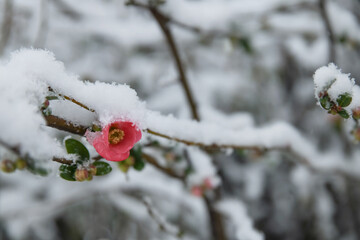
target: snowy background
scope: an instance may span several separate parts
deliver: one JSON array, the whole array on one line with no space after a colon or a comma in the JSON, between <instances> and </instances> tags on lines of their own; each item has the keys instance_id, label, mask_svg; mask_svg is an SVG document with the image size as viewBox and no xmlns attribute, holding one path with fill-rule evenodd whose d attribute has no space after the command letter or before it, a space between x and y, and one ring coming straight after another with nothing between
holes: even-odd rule
<instances>
[{"instance_id":1,"label":"snowy background","mask_svg":"<svg viewBox=\"0 0 360 240\"><path fill-rule=\"evenodd\" d=\"M316 98L328 81L327 76L341 79L332 87L336 96L344 92L354 93L351 107L359 106L360 94L356 79L360 79L360 2L356 0L198 0L136 1L129 5L123 0L0 0L0 160L16 158L6 145L18 146L21 153L28 154L50 173L46 177L35 175L28 171L0 172L0 239L142 239L212 239L216 240L309 239L360 240L360 148L353 136L354 121L325 113L314 96L314 72L322 66L327 66L315 76ZM70 135L80 141L89 149L91 156L97 156L95 150L83 137L48 127L39 109L48 93L48 85L56 92L72 97L95 111L90 112L64 99L50 101L51 114L81 125L90 126L95 122L102 124L123 116L137 124L143 131L143 138L139 143L145 155L145 168L141 171L130 170L125 174L112 162L112 173L86 182L69 182L59 177L59 163L50 161L53 156L67 157L62 140ZM195 121L167 40L149 6L167 18L167 25L175 41L200 121ZM174 140L151 134L149 130L162 134ZM333 61L341 70L329 66Z\"/></svg>"}]
</instances>

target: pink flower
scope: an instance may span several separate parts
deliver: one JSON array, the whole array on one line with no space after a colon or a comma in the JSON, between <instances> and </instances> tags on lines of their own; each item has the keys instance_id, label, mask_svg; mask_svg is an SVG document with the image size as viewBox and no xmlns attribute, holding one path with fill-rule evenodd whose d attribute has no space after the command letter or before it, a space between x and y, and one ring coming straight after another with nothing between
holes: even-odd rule
<instances>
[{"instance_id":1,"label":"pink flower","mask_svg":"<svg viewBox=\"0 0 360 240\"><path fill-rule=\"evenodd\" d=\"M205 177L203 184L205 189L212 189L213 188L213 184L210 178L208 176L206 179Z\"/></svg>"},{"instance_id":2,"label":"pink flower","mask_svg":"<svg viewBox=\"0 0 360 240\"><path fill-rule=\"evenodd\" d=\"M134 146L134 144L140 140L142 135L140 130L138 129L136 125L131 122L119 120L107 125L103 128L101 132L94 132L86 131L85 135L87 139L94 147L99 154L104 158L110 161L122 161L128 158L130 153L130 149Z\"/></svg>"},{"instance_id":3,"label":"pink flower","mask_svg":"<svg viewBox=\"0 0 360 240\"><path fill-rule=\"evenodd\" d=\"M200 197L203 195L203 191L201 187L197 186L193 186L191 189L191 194L195 196Z\"/></svg>"}]
</instances>

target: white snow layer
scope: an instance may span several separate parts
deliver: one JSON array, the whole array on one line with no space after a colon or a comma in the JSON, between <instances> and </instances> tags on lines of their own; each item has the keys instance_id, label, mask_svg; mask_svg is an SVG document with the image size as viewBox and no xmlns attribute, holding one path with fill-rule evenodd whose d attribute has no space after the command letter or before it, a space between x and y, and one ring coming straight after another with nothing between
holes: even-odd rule
<instances>
[{"instance_id":1,"label":"white snow layer","mask_svg":"<svg viewBox=\"0 0 360 240\"><path fill-rule=\"evenodd\" d=\"M314 75L315 93L316 98L319 99L319 94L322 92L327 91L328 94L331 100L335 102L338 97L342 94L347 93L352 94L352 89L355 83L354 80L349 78L349 74L344 74L337 68L335 64L331 63L327 66L324 66L316 70Z\"/></svg>"},{"instance_id":2,"label":"white snow layer","mask_svg":"<svg viewBox=\"0 0 360 240\"><path fill-rule=\"evenodd\" d=\"M235 226L236 230L236 239L241 240L260 240L264 239L263 234L257 231L253 226L253 222L249 217L247 213L246 207L240 201L231 199L226 199L228 200L223 200L216 205L218 210L228 217Z\"/></svg>"},{"instance_id":3,"label":"white snow layer","mask_svg":"<svg viewBox=\"0 0 360 240\"><path fill-rule=\"evenodd\" d=\"M93 83L80 81L77 76L66 73L63 63L56 61L54 55L50 52L45 50L27 49L22 49L12 54L9 62L4 64L0 65L0 110L2 114L0 121L2 128L0 140L12 146L20 146L20 151L24 154L28 153L34 158L46 159L58 155L63 155L64 153L58 142L46 131L45 122L39 109L48 94L48 87L50 87L57 93L66 95L73 98L89 107L95 110L98 116L98 120L104 125L116 119L124 119L134 121L141 129L145 113L145 104L139 101L136 92L126 85L109 84L98 82ZM72 113L67 112L66 116L77 115L79 111L74 107Z\"/></svg>"},{"instance_id":4,"label":"white snow layer","mask_svg":"<svg viewBox=\"0 0 360 240\"><path fill-rule=\"evenodd\" d=\"M0 66L0 110L3 114L0 119L0 123L3 128L0 136L0 140L12 146L19 146L22 153L27 153L37 159L48 159L54 156L59 156L64 154L60 144L46 129L44 119L39 109L48 93L48 86L53 88L55 92L69 96L95 110L96 115L81 113L77 107L70 108L62 106L61 102L51 104L52 110L63 117L76 123L90 123L97 117L102 124L106 124L116 119L126 119L134 122L142 129L148 128L171 137L208 145L227 145L231 147L287 148L310 161L314 166L329 169L340 167L345 168L351 172L351 168L331 157L321 155L315 150L314 146L289 124L280 122L259 128L244 124L243 128L229 124L218 124L207 122L199 122L177 119L171 116L163 116L158 113L146 110L145 104L138 99L136 92L126 85L109 84L97 82L93 83L80 81L77 76L66 73L64 66L61 62L56 61L53 54L44 50L24 49L13 53L9 62ZM329 66L318 69L314 75L315 86L321 91L333 79L344 84L332 84L330 88L332 97L347 91L352 91L354 80L343 74L331 63Z\"/></svg>"}]
</instances>

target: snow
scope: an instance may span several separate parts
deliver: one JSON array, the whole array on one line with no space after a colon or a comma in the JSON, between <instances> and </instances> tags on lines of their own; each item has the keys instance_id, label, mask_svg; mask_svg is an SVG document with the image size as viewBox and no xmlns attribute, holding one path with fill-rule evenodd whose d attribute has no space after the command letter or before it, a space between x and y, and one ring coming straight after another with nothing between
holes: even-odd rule
<instances>
[{"instance_id":1,"label":"snow","mask_svg":"<svg viewBox=\"0 0 360 240\"><path fill-rule=\"evenodd\" d=\"M349 75L343 74L339 74L341 75L336 76L336 80L331 86L328 90L329 97L334 101L336 101L336 100L341 94L348 93L351 95L352 95L352 89L354 85L354 80L349 78Z\"/></svg>"},{"instance_id":2,"label":"snow","mask_svg":"<svg viewBox=\"0 0 360 240\"><path fill-rule=\"evenodd\" d=\"M177 119L172 116L163 116L155 112L148 112L147 120L147 124L150 129L157 132L164 133L171 137L202 144L209 145L225 145L243 147L252 147L257 146L261 148L295 147L296 148L306 146L310 147L310 144L301 144L303 137L291 126L284 122L279 122L261 127L247 127L237 130L222 127L219 125L212 123L200 123L195 121L182 119Z\"/></svg>"},{"instance_id":3,"label":"snow","mask_svg":"<svg viewBox=\"0 0 360 240\"><path fill-rule=\"evenodd\" d=\"M352 97L352 101L348 107L346 108L349 109L354 110L360 107L360 87L358 85L354 85L353 90L352 88L353 93Z\"/></svg>"},{"instance_id":4,"label":"snow","mask_svg":"<svg viewBox=\"0 0 360 240\"><path fill-rule=\"evenodd\" d=\"M64 153L60 146L60 143L44 129L45 122L40 113L39 108L46 98L47 85L26 72L26 64L20 65L14 63L14 61L10 61L8 64L0 66L0 111L1 113L0 124L2 128L0 140L12 146L19 146L20 150L23 155L27 153L34 158L44 159L59 155L63 155Z\"/></svg>"},{"instance_id":5,"label":"snow","mask_svg":"<svg viewBox=\"0 0 360 240\"><path fill-rule=\"evenodd\" d=\"M189 158L192 164L194 172L190 174L188 178L187 179L189 186L201 185L203 184L205 179L207 179L211 182L211 186L214 188L218 186L219 185L221 180L220 179L217 175L216 169L212 162L212 158L203 151L198 148L194 147L189 147L188 150Z\"/></svg>"},{"instance_id":6,"label":"snow","mask_svg":"<svg viewBox=\"0 0 360 240\"><path fill-rule=\"evenodd\" d=\"M355 83L354 79L350 79L349 74L345 74L341 73L341 70L337 68L335 64L330 63L328 66L324 66L316 70L313 77L315 86L315 95L318 100L319 98L319 94L326 91L332 101L336 102L337 99L341 94L348 93L352 96L352 89Z\"/></svg>"},{"instance_id":7,"label":"snow","mask_svg":"<svg viewBox=\"0 0 360 240\"><path fill-rule=\"evenodd\" d=\"M264 239L263 234L258 231L254 228L252 220L248 216L246 208L243 203L237 200L231 199L226 199L217 203L217 209L229 218L231 222L235 225L236 231L235 237L239 240L260 240Z\"/></svg>"},{"instance_id":8,"label":"snow","mask_svg":"<svg viewBox=\"0 0 360 240\"><path fill-rule=\"evenodd\" d=\"M64 154L59 144L44 128L45 123L38 109L47 95L47 87L51 86L56 93L67 95L95 110L96 116L101 124L106 124L118 118L131 120L143 129L148 128L154 131L165 134L171 137L208 145L225 145L237 147L280 148L289 148L310 160L319 155L313 147L297 130L287 123L281 122L270 124L260 127L253 127L250 119L244 121L243 126L231 124L232 118L225 120L220 113L215 121L199 123L194 121L183 119L177 119L171 116L163 116L158 113L146 110L145 104L138 99L136 92L126 85L109 84L97 82L93 83L80 81L77 76L66 73L64 65L55 59L53 54L45 50L23 49L13 54L10 61L1 67L2 101L1 107L3 112L7 112L6 116L0 120L3 126L8 126L1 136L2 141L6 140L13 146L20 145L22 153L27 153L36 158L49 158L53 156ZM333 63L326 67L322 67L315 72L314 77L316 92L320 92L327 88L330 97L335 100L341 94L352 91L354 80L349 78L348 74L343 74ZM61 107L62 101L50 103L55 114L64 116L67 120L72 120L76 123L91 123L95 118L94 114L85 112L77 107ZM235 122L240 123L244 115L234 115ZM27 116L18 121L18 116ZM32 141L34 135L40 136Z\"/></svg>"},{"instance_id":9,"label":"snow","mask_svg":"<svg viewBox=\"0 0 360 240\"><path fill-rule=\"evenodd\" d=\"M90 108L95 110L100 123L106 125L106 124L117 119L124 119L132 121L141 128L145 114L145 104L138 99L136 92L126 85L109 84L98 82L93 83L80 81L77 76L66 73L63 63L56 61L54 55L48 51L44 50L28 49L22 49L12 54L10 61L0 66L0 96L1 102L0 107L0 111L7 114L0 119L0 124L5 127L0 137L1 140L13 146L19 145L21 150L22 154L28 153L34 158L46 159L51 157L65 155L59 144L44 128L45 122L39 109L48 94L48 87L51 87L56 93L64 94L81 102ZM65 118L74 118L74 123L82 123L88 119L87 124L94 118L87 113L84 119L80 120L85 114L76 107L67 107L65 112L60 109L55 109L60 103L52 103L52 107L57 115L64 114Z\"/></svg>"},{"instance_id":10,"label":"snow","mask_svg":"<svg viewBox=\"0 0 360 240\"><path fill-rule=\"evenodd\" d=\"M345 36L353 40L358 41L360 40L360 26L359 26L357 18L349 11L348 10L343 8L337 3L329 1L329 3L327 6L327 10L329 14L330 18L329 16L330 23L336 35L341 36Z\"/></svg>"},{"instance_id":11,"label":"snow","mask_svg":"<svg viewBox=\"0 0 360 240\"><path fill-rule=\"evenodd\" d=\"M307 68L313 70L314 67L319 67L323 65L327 62L328 56L328 44L326 38L319 38L311 43L307 43L304 39L299 36L289 38L286 42L286 45L290 52L300 64L304 65Z\"/></svg>"},{"instance_id":12,"label":"snow","mask_svg":"<svg viewBox=\"0 0 360 240\"><path fill-rule=\"evenodd\" d=\"M39 110L50 85L58 93L72 97L97 111L92 113L67 100L62 99L50 101L50 108L53 114L77 124L90 126L95 120L105 124L116 118L126 118L135 122L142 130L151 129L171 137L203 144L232 145L240 147L254 147L286 150L262 154L251 151L233 151L228 147L212 154L196 147L191 147L161 138L160 144L180 155L187 149L195 170L189 177L190 184L200 184L205 178L217 179L217 168L211 162L215 157L230 186L220 186L225 196L248 199L246 206L256 222L267 219L264 223L270 234L281 228L284 234L294 234L294 222L305 217L293 209L292 201L301 204L304 199L314 199L318 214L310 220L318 231L338 228L333 222L334 208L331 197L318 191L325 178L330 184L340 182L344 173L359 177L360 153L355 149L351 157L341 150L341 142L314 104L311 91L304 83L311 83L309 72L327 63L328 39L323 21L317 9L307 8L318 2L311 0L280 0L198 1L170 0L158 8L178 21L203 28L205 34L215 31L249 37L254 53L247 55L235 44L227 51L223 46L230 41L225 37L217 37L204 44L200 35L188 32L170 23L201 117L201 123L191 121L186 99L177 78L177 73L160 30L146 10L124 6L124 1L62 0L81 15L79 20L70 19L51 0L45 10L49 26L45 31L47 38L43 45L54 53L64 64L56 60L53 54L44 50L22 50L14 55L10 62L0 63L0 123L2 127L0 139L20 148L23 154L28 153L38 160L65 155L60 140L64 133L47 127ZM69 202L80 204L93 200L96 195L102 196L97 209L106 216L115 212L103 210L104 206L124 212L131 223L131 229L126 229L126 236L137 238L137 225L148 231L148 239L165 239L155 235L159 230L149 217L138 195L143 193L150 196L156 208L169 220L194 227L185 227L186 233L195 234L194 239L210 239L209 219L202 199L193 197L181 181L172 179L148 164L142 172L129 171L128 179L112 164L114 169L109 176L94 178L93 182L69 183L53 175L45 179L20 171L6 175L1 172L0 217L10 238L26 238L43 227L56 234L57 230L53 225L55 216L65 217ZM41 1L16 0L15 4L14 21L10 40L1 59L7 58L7 54L21 46L30 46L41 32ZM352 92L353 100L348 109L358 108L360 101L359 86L350 86L352 80L335 66L328 66L318 72L316 95L327 89L333 100L342 92ZM360 35L355 11L338 0L328 2L328 11L336 39L343 36L357 44ZM237 200L225 201L225 212L237 227L238 238L264 239L254 228L244 204ZM348 68L358 62L353 46L337 43L337 64L354 76L359 74ZM186 163L183 159L173 165L166 162L161 150L150 152L151 148L141 142L144 150L156 158L161 166L170 167L176 172L183 173ZM283 161L306 159L318 172L310 171L307 165L289 164ZM347 238L333 230L324 236L328 238ZM281 188L293 188L290 196L275 193ZM95 81L129 83L137 92L125 85L100 83ZM78 212L84 217L95 213L87 210L87 206ZM289 122L290 116L294 116L293 124L304 130L303 134ZM45 239L57 238L46 233L38 233ZM325 153L320 152L317 142L329 151ZM288 149L297 154L299 158L286 153ZM76 229L76 218L68 222ZM293 57L297 62L287 62L287 57ZM274 208L266 203L271 200L276 203ZM144 140L152 140L149 134L144 134ZM86 144L87 148L96 155L91 145ZM53 162L55 175L59 164ZM352 55L341 51L348 47ZM290 167L286 173L280 171L285 167ZM313 215L311 207L303 207ZM235 239L234 234L229 234L228 239ZM7 156L0 148L0 156ZM94 82L85 82L79 79L88 79ZM37 198L39 192L45 199ZM175 117L165 115L171 112ZM341 195L343 188L336 192Z\"/></svg>"},{"instance_id":13,"label":"snow","mask_svg":"<svg viewBox=\"0 0 360 240\"><path fill-rule=\"evenodd\" d=\"M72 123L81 125L86 126L91 126L96 120L96 114L85 109L67 100L51 100L50 103L49 107L51 110L51 114L72 122Z\"/></svg>"},{"instance_id":14,"label":"snow","mask_svg":"<svg viewBox=\"0 0 360 240\"><path fill-rule=\"evenodd\" d=\"M337 68L335 64L331 63L327 66L325 66L321 67L315 71L313 78L314 78L315 90L315 95L317 99L320 92L326 91L333 81L335 81L337 75L341 74L341 71Z\"/></svg>"}]
</instances>

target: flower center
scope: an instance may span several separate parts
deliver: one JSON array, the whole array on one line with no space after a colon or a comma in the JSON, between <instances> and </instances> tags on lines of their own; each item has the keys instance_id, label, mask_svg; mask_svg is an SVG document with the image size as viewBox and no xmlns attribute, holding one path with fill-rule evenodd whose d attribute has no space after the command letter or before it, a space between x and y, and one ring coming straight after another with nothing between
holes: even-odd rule
<instances>
[{"instance_id":1,"label":"flower center","mask_svg":"<svg viewBox=\"0 0 360 240\"><path fill-rule=\"evenodd\" d=\"M108 138L109 143L113 145L117 144L122 141L125 135L124 131L120 129L116 128L110 128Z\"/></svg>"}]
</instances>

